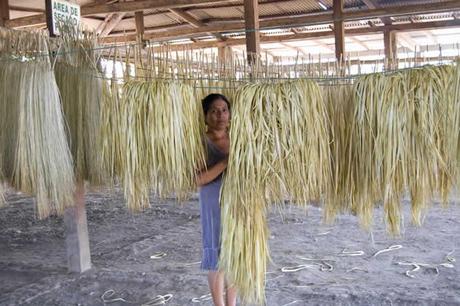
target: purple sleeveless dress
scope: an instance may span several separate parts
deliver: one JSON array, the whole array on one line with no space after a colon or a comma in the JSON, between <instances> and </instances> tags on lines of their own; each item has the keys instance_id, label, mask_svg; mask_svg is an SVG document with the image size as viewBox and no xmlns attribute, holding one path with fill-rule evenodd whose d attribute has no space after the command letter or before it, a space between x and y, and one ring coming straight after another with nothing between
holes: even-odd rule
<instances>
[{"instance_id":1,"label":"purple sleeveless dress","mask_svg":"<svg viewBox=\"0 0 460 306\"><path fill-rule=\"evenodd\" d=\"M199 195L202 229L203 252L201 264L201 269L214 271L218 270L218 262L220 251L221 222L221 212L219 200L222 181L222 174L211 182L205 185L201 186ZM206 137L207 157L207 167L209 168L226 158L227 155L220 151L218 147L215 145Z\"/></svg>"}]
</instances>

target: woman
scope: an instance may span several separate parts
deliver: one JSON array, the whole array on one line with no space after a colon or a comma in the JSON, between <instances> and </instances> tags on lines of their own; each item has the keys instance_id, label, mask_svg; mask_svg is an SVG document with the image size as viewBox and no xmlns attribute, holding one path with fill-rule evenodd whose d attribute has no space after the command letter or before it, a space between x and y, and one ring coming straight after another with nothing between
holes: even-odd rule
<instances>
[{"instance_id":1,"label":"woman","mask_svg":"<svg viewBox=\"0 0 460 306\"><path fill-rule=\"evenodd\" d=\"M213 301L215 306L236 305L236 289L232 287L226 286L226 282L223 272L219 271L217 266L220 250L220 236L221 231L220 222L221 213L219 199L223 171L226 169L229 149L229 137L228 130L230 118L230 105L228 99L224 96L220 94L211 94L202 100L203 109L205 116L205 121L207 128L206 137L207 154L206 169L200 172L197 179L197 183L200 188L200 198L202 229L203 247L203 255L201 268L208 271L208 281ZM224 300L224 290L227 295Z\"/></svg>"}]
</instances>

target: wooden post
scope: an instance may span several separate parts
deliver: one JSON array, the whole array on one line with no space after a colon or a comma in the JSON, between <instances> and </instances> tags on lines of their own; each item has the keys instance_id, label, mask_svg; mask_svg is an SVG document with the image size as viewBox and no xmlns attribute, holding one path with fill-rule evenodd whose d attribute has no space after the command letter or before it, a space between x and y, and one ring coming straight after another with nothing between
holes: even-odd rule
<instances>
[{"instance_id":1,"label":"wooden post","mask_svg":"<svg viewBox=\"0 0 460 306\"><path fill-rule=\"evenodd\" d=\"M136 33L137 37L137 43L142 45L144 47L146 46L144 38L144 33L145 29L144 22L144 16L143 11L136 11L135 14Z\"/></svg>"},{"instance_id":2,"label":"wooden post","mask_svg":"<svg viewBox=\"0 0 460 306\"><path fill-rule=\"evenodd\" d=\"M79 182L76 187L75 196L75 206L71 208L66 209L64 216L65 229L66 235L66 244L68 267L69 271L81 273L91 268L91 261L86 212L84 195L85 193L84 182Z\"/></svg>"},{"instance_id":3,"label":"wooden post","mask_svg":"<svg viewBox=\"0 0 460 306\"><path fill-rule=\"evenodd\" d=\"M9 11L9 7L8 0L0 0L0 26L4 27L5 25L6 27L6 21L10 19Z\"/></svg>"},{"instance_id":4,"label":"wooden post","mask_svg":"<svg viewBox=\"0 0 460 306\"><path fill-rule=\"evenodd\" d=\"M335 54L338 62L344 61L345 53L345 47L344 34L345 36L344 27L344 23L342 19L343 9L343 0L333 0L333 13L334 25L335 47Z\"/></svg>"},{"instance_id":5,"label":"wooden post","mask_svg":"<svg viewBox=\"0 0 460 306\"><path fill-rule=\"evenodd\" d=\"M397 62L397 52L396 35L396 31L386 30L384 32L384 45L385 55L386 69L390 69L397 68L396 66Z\"/></svg>"},{"instance_id":6,"label":"wooden post","mask_svg":"<svg viewBox=\"0 0 460 306\"><path fill-rule=\"evenodd\" d=\"M259 19L258 0L244 0L244 6L245 26L246 34L245 32L246 42L246 47L248 58L248 63L251 65L256 62L257 57L260 53L260 40L259 23Z\"/></svg>"},{"instance_id":7,"label":"wooden post","mask_svg":"<svg viewBox=\"0 0 460 306\"><path fill-rule=\"evenodd\" d=\"M50 37L54 37L56 36L54 32L53 26L52 11L52 7L51 0L45 0L46 19L46 22L47 28L49 32Z\"/></svg>"},{"instance_id":8,"label":"wooden post","mask_svg":"<svg viewBox=\"0 0 460 306\"><path fill-rule=\"evenodd\" d=\"M218 49L218 57L219 61L223 63L230 59L232 54L232 50L230 46L219 46Z\"/></svg>"}]
</instances>

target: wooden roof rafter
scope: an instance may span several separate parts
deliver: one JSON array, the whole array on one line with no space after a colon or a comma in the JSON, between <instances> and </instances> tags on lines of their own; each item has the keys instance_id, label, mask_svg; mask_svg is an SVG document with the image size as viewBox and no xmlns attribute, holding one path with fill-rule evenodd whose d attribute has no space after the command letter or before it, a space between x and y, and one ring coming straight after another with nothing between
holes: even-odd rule
<instances>
[{"instance_id":1,"label":"wooden roof rafter","mask_svg":"<svg viewBox=\"0 0 460 306\"><path fill-rule=\"evenodd\" d=\"M204 27L207 25L205 23L197 19L189 13L179 8L171 8L173 9L169 9L169 11L195 28ZM207 34L211 36L215 36L218 41L225 41L226 39L222 34L218 33L213 33L209 32L205 34Z\"/></svg>"},{"instance_id":2,"label":"wooden roof rafter","mask_svg":"<svg viewBox=\"0 0 460 306\"><path fill-rule=\"evenodd\" d=\"M421 22L414 24L408 23L404 24L382 25L365 28L357 28L349 29L345 28L345 33L348 35L365 35L375 33L383 33L385 30L390 31L409 31L447 27L460 27L460 20L445 20L443 21ZM316 38L329 38L334 36L333 31L329 30L328 31L310 32L272 36L261 36L261 43L276 42L282 42L297 41ZM208 48L222 46L230 46L245 45L245 38L238 38L236 39L229 39L224 42L200 42L188 44L177 45L170 45L171 50L182 50L185 48Z\"/></svg>"},{"instance_id":3,"label":"wooden roof rafter","mask_svg":"<svg viewBox=\"0 0 460 306\"><path fill-rule=\"evenodd\" d=\"M347 12L346 10L342 15L342 20L347 21L351 21L365 19L379 18L385 16L401 16L419 14L427 14L437 12L447 12L460 10L460 1L450 1L439 3L433 3L429 5L409 5L402 7L391 7ZM162 34L156 33L152 35L146 31L146 39L150 39L150 36L155 39L164 40L187 37L195 35L199 35L211 32L225 32L240 31L244 30L244 22L231 22L191 29L172 29ZM325 24L329 24L333 22L332 12L327 12L324 14L311 14L298 17L283 17L270 20L264 20L260 21L260 28L266 28L289 27ZM118 42L135 41L135 36L131 35L127 35L122 38L108 38L107 43L114 42Z\"/></svg>"}]
</instances>

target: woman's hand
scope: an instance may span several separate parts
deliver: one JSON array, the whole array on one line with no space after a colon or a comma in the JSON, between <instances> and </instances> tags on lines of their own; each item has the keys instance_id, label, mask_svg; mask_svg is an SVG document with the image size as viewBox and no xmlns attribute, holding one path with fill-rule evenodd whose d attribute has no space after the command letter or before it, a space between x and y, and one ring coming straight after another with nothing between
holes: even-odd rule
<instances>
[{"instance_id":1,"label":"woman's hand","mask_svg":"<svg viewBox=\"0 0 460 306\"><path fill-rule=\"evenodd\" d=\"M228 158L225 158L217 163L213 166L212 167L202 171L198 174L197 179L197 184L198 186L202 186L207 184L211 182L221 174L227 167L228 162Z\"/></svg>"}]
</instances>

